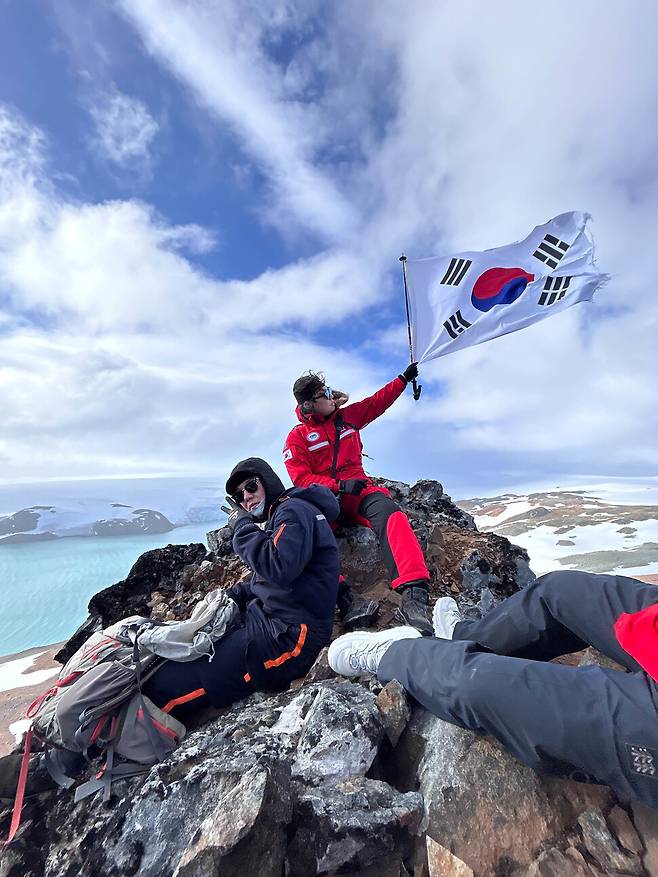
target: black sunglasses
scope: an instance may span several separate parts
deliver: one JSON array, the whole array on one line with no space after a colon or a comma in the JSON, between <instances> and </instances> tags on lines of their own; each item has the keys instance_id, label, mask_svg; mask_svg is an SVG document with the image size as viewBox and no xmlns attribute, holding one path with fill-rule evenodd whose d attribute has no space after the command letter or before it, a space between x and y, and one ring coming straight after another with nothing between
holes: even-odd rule
<instances>
[{"instance_id":1,"label":"black sunglasses","mask_svg":"<svg viewBox=\"0 0 658 877\"><path fill-rule=\"evenodd\" d=\"M260 482L258 478L254 477L245 483L244 487L235 491L232 495L234 500L239 504L243 503L245 491L253 495L257 490Z\"/></svg>"}]
</instances>

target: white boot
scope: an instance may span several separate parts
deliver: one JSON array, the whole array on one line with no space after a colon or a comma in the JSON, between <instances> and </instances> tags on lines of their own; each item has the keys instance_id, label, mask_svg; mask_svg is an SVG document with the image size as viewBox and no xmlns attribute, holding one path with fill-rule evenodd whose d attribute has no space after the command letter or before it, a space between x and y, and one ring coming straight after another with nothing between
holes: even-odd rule
<instances>
[{"instance_id":1,"label":"white boot","mask_svg":"<svg viewBox=\"0 0 658 877\"><path fill-rule=\"evenodd\" d=\"M421 633L413 627L405 626L387 629L374 633L359 631L343 635L339 637L330 644L328 655L328 663L335 673L350 677L356 677L365 673L376 674L379 662L390 645L399 640L420 637Z\"/></svg>"},{"instance_id":2,"label":"white boot","mask_svg":"<svg viewBox=\"0 0 658 877\"><path fill-rule=\"evenodd\" d=\"M433 624L435 637L451 640L457 623L463 620L456 601L450 597L440 597L436 602L433 611Z\"/></svg>"}]
</instances>

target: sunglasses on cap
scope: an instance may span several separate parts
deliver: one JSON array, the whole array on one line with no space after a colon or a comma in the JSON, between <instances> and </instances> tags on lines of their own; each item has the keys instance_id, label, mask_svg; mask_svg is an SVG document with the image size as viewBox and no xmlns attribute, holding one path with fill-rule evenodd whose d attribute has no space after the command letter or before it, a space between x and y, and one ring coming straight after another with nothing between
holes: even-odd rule
<instances>
[{"instance_id":1,"label":"sunglasses on cap","mask_svg":"<svg viewBox=\"0 0 658 877\"><path fill-rule=\"evenodd\" d=\"M232 494L232 498L239 504L243 504L245 493L255 494L259 486L260 481L258 477L253 477L244 484L244 487L237 490Z\"/></svg>"},{"instance_id":2,"label":"sunglasses on cap","mask_svg":"<svg viewBox=\"0 0 658 877\"><path fill-rule=\"evenodd\" d=\"M333 395L333 391L332 388L327 386L322 390L315 394L312 398L313 402L317 401L323 398L331 399Z\"/></svg>"}]
</instances>

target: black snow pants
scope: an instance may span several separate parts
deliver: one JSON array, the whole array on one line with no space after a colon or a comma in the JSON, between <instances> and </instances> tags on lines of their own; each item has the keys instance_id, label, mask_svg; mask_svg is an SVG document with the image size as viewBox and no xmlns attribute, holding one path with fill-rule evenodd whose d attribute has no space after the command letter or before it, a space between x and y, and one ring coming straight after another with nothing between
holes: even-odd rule
<instances>
[{"instance_id":1,"label":"black snow pants","mask_svg":"<svg viewBox=\"0 0 658 877\"><path fill-rule=\"evenodd\" d=\"M254 619L243 618L243 624L225 634L215 645L212 661L205 656L189 662L166 661L144 685L144 693L159 707L182 721L200 709L208 706L226 707L258 690L285 690L293 680L306 674L322 648L330 642L331 624L289 624L274 618L266 618L259 611Z\"/></svg>"},{"instance_id":2,"label":"black snow pants","mask_svg":"<svg viewBox=\"0 0 658 877\"><path fill-rule=\"evenodd\" d=\"M635 798L658 809L658 685L618 644L613 627L621 613L635 613L658 601L658 588L627 577L565 571L547 574L497 606L481 620L458 622L452 641L426 637L394 642L381 659L377 676L383 684L395 677L422 706L442 719L468 729L493 736L519 760L538 771L582 781L608 784L624 799ZM629 672L594 666L574 667L546 662L555 657L581 649L591 645L624 666Z\"/></svg>"}]
</instances>

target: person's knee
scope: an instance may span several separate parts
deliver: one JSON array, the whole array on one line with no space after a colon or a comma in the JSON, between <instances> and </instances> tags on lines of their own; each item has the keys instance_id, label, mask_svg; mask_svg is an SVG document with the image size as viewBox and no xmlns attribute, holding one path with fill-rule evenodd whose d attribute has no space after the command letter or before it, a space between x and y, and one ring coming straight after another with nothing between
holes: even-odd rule
<instances>
[{"instance_id":1,"label":"person's knee","mask_svg":"<svg viewBox=\"0 0 658 877\"><path fill-rule=\"evenodd\" d=\"M591 587L592 579L597 578L590 573L570 570L557 570L544 575L533 582L529 587L534 588L543 595L549 596L553 599L559 599L566 595L571 596L576 589L584 593L585 586Z\"/></svg>"}]
</instances>

